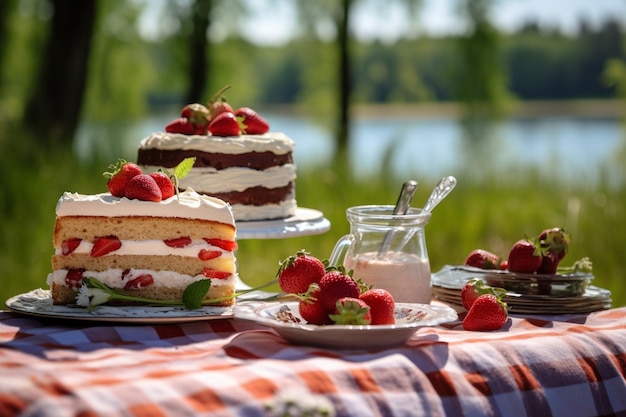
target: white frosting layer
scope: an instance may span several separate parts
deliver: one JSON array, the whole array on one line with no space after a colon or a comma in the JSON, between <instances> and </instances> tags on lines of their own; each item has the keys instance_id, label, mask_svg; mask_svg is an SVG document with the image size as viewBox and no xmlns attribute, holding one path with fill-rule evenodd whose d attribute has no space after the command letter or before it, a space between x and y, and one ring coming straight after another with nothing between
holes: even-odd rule
<instances>
[{"instance_id":1,"label":"white frosting layer","mask_svg":"<svg viewBox=\"0 0 626 417\"><path fill-rule=\"evenodd\" d=\"M199 219L216 221L222 223L234 225L234 218L229 204L219 199L196 193L193 189L188 189L183 192L159 203L132 199L114 197L109 193L104 193L93 195L86 195L75 193L65 192L58 202L56 208L56 216L105 216L109 217L124 216L143 216Z\"/></svg>"},{"instance_id":2,"label":"white frosting layer","mask_svg":"<svg viewBox=\"0 0 626 417\"><path fill-rule=\"evenodd\" d=\"M296 200L292 198L284 201L279 205L271 205L259 206L236 204L232 205L233 214L238 221L247 221L263 219L274 219L288 217L293 215L296 213L297 207Z\"/></svg>"},{"instance_id":3,"label":"white frosting layer","mask_svg":"<svg viewBox=\"0 0 626 417\"><path fill-rule=\"evenodd\" d=\"M284 134L279 132L271 132L261 135L245 135L229 137L224 137L200 135L191 135L175 134L163 132L156 132L143 139L139 145L139 149L184 150L194 150L212 153L239 154L251 152L262 152L269 151L278 154L285 154L292 151L294 146L294 142Z\"/></svg>"},{"instance_id":4,"label":"white frosting layer","mask_svg":"<svg viewBox=\"0 0 626 417\"><path fill-rule=\"evenodd\" d=\"M141 275L150 274L154 280L153 286L167 288L179 288L183 289L193 282L203 279L208 279L202 274L194 276L168 271L157 271L145 269L133 269L121 279L122 273L122 269L112 269L100 272L90 271L85 271L84 276L96 278L111 288L124 288L127 282ZM57 285L66 286L65 279L68 270L56 270L48 275L47 284L51 285L54 281ZM232 274L228 279L211 279L211 286L234 285L236 274Z\"/></svg>"},{"instance_id":5,"label":"white frosting layer","mask_svg":"<svg viewBox=\"0 0 626 417\"><path fill-rule=\"evenodd\" d=\"M236 191L240 192L253 187L262 186L268 188L276 188L285 186L296 179L296 170L294 164L286 164L286 165L274 167L261 171L241 167L218 170L211 168L192 168L188 175L181 179L179 183L182 188L191 187L199 192L216 193Z\"/></svg>"},{"instance_id":6,"label":"white frosting layer","mask_svg":"<svg viewBox=\"0 0 626 417\"><path fill-rule=\"evenodd\" d=\"M155 240L135 241L123 240L120 248L106 255L144 255L159 256L172 255L186 257L197 257L201 249L223 252L220 256L221 259L228 258L234 259L234 254L230 252L209 244L204 240L193 240L189 245L179 248L167 246L163 240ZM79 245L72 253L77 254L89 254L94 244L83 239ZM57 248L54 255L62 255L62 248Z\"/></svg>"}]
</instances>

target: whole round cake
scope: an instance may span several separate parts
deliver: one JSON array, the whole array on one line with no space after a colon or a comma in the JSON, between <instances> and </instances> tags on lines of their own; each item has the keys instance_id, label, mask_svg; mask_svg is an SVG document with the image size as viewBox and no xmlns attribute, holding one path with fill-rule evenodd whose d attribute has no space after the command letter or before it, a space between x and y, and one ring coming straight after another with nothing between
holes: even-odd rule
<instances>
[{"instance_id":1,"label":"whole round cake","mask_svg":"<svg viewBox=\"0 0 626 417\"><path fill-rule=\"evenodd\" d=\"M296 167L293 160L293 152L294 142L282 133L267 133L255 135L244 135L223 137L210 135L187 135L175 133L160 132L154 133L143 139L139 145L137 163L147 170L170 169L186 158L196 157L194 166L178 185L181 190L190 187L197 192L215 197L230 203L236 221L274 219L292 216L297 208L295 192Z\"/></svg>"},{"instance_id":2,"label":"whole round cake","mask_svg":"<svg viewBox=\"0 0 626 417\"><path fill-rule=\"evenodd\" d=\"M196 103L185 106L181 112L181 116L168 124L163 132L153 133L139 143L137 164L143 168L151 170L172 168L188 157L196 158L193 167L186 177L179 182L178 187L182 190L189 187L200 193L222 199L230 204L236 221L266 220L286 218L295 214L297 207L295 191L296 168L293 157L294 141L282 133L271 132L268 122L252 109L244 107L235 110L220 97L226 87L218 92L206 106Z\"/></svg>"}]
</instances>

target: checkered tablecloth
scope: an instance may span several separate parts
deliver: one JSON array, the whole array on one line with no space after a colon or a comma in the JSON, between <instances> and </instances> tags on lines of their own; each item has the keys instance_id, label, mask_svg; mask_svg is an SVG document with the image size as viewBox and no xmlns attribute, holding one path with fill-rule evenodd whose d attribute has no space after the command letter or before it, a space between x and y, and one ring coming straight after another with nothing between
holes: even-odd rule
<instances>
[{"instance_id":1,"label":"checkered tablecloth","mask_svg":"<svg viewBox=\"0 0 626 417\"><path fill-rule=\"evenodd\" d=\"M512 317L502 330L485 333L463 331L460 322L431 328L422 328L402 347L376 351L341 351L290 345L273 331L255 323L229 319L174 325L117 325L45 321L0 311L0 416L203 416L272 416L266 407L271 404L275 409L291 397L304 408L312 403L332 408L337 416L539 416L593 416L626 415L626 307L584 315Z\"/></svg>"}]
</instances>

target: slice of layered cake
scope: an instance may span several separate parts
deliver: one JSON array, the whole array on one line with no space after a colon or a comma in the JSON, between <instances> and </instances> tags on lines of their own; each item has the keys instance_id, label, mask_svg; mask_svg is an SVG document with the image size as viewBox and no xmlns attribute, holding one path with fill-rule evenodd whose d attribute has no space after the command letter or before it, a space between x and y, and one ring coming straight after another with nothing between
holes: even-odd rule
<instances>
[{"instance_id":1,"label":"slice of layered cake","mask_svg":"<svg viewBox=\"0 0 626 417\"><path fill-rule=\"evenodd\" d=\"M229 203L188 190L165 199L148 201L142 199L115 196L109 193L86 195L67 192L58 200L53 238L55 253L52 258L52 272L48 278L54 304L75 304L78 291L86 277L95 278L107 286L129 295L158 300L181 300L184 290L192 283L199 280L212 280L204 300L228 297L214 305L230 305L234 294L236 270L235 252L236 246L236 228Z\"/></svg>"}]
</instances>

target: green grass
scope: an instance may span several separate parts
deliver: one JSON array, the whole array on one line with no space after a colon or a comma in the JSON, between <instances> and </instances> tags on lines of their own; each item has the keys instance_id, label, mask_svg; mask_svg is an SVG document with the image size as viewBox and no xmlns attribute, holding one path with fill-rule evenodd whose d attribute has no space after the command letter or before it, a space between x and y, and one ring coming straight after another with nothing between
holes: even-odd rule
<instances>
[{"instance_id":1,"label":"green grass","mask_svg":"<svg viewBox=\"0 0 626 417\"><path fill-rule=\"evenodd\" d=\"M502 174L489 179L459 172L454 174L459 180L458 186L447 199L436 208L426 230L427 245L433 272L447 264L462 263L467 253L478 247L491 250L505 257L512 243L526 235L533 236L546 227L558 226L566 228L572 234L573 242L564 264L588 255L594 263L595 285L611 289L615 306L626 306L623 269L624 249L626 245L626 190L623 185L609 188L607 179L594 189L556 184L533 172ZM105 181L101 174L113 160L80 164L67 152L56 150L43 151L25 141L16 141L2 149L0 209L4 217L0 237L0 300L3 305L5 298L39 287L46 287L46 277L50 269L55 204L64 191L93 193L106 191ZM334 166L329 165L300 171L297 183L297 198L300 206L320 209L332 223L332 229L326 234L287 239L267 240L243 240L239 242L238 258L240 275L249 284L254 285L273 279L280 260L302 248L321 258L328 257L336 240L349 231L344 209L350 206L364 204L394 204L402 182L410 178L388 178L382 175L356 179L344 174ZM414 178L420 180L420 187L414 201L414 206L422 206L437 179Z\"/></svg>"}]
</instances>

